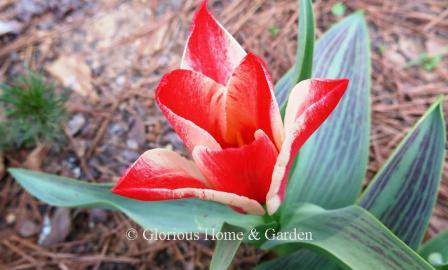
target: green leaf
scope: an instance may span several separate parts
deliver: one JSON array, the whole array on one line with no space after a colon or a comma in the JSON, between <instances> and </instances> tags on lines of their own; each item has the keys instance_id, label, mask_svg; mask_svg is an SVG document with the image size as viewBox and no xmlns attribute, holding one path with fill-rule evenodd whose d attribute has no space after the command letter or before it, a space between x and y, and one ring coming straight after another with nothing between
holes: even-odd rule
<instances>
[{"instance_id":1,"label":"green leaf","mask_svg":"<svg viewBox=\"0 0 448 270\"><path fill-rule=\"evenodd\" d=\"M445 232L440 233L423 245L419 252L422 257L426 259L431 263L436 266L436 269L441 270L448 270L448 230L443 231Z\"/></svg>"},{"instance_id":2,"label":"green leaf","mask_svg":"<svg viewBox=\"0 0 448 270\"><path fill-rule=\"evenodd\" d=\"M296 84L300 81L311 78L313 60L314 40L315 40L314 27L314 18L312 4L312 0L299 0L299 19L297 43L296 63L277 83L275 87L275 92L278 104L280 105L282 112L284 112L286 105L286 103L289 93Z\"/></svg>"},{"instance_id":3,"label":"green leaf","mask_svg":"<svg viewBox=\"0 0 448 270\"><path fill-rule=\"evenodd\" d=\"M435 56L429 57L423 61L421 65L427 71L432 71L437 68L440 63L442 62L443 58L441 55L437 55Z\"/></svg>"},{"instance_id":4,"label":"green leaf","mask_svg":"<svg viewBox=\"0 0 448 270\"><path fill-rule=\"evenodd\" d=\"M218 240L213 254L212 259L210 266L211 270L227 269L231 263L243 239L242 237L238 237L238 234L244 235L247 230L240 227L231 225L226 223L224 223L222 227L221 232L227 239L223 240Z\"/></svg>"},{"instance_id":5,"label":"green leaf","mask_svg":"<svg viewBox=\"0 0 448 270\"><path fill-rule=\"evenodd\" d=\"M280 29L276 26L274 25L270 27L269 26L268 30L270 34L274 37L277 36L280 31Z\"/></svg>"},{"instance_id":6,"label":"green leaf","mask_svg":"<svg viewBox=\"0 0 448 270\"><path fill-rule=\"evenodd\" d=\"M213 202L194 199L148 202L135 200L119 196L110 192L112 184L94 184L54 175L21 169L8 169L12 176L31 194L47 204L63 207L96 207L120 211L146 229L156 229L160 232L192 232L209 233L212 229L219 230L224 222L246 228L250 228L262 222L262 217L241 214L224 205Z\"/></svg>"},{"instance_id":7,"label":"green leaf","mask_svg":"<svg viewBox=\"0 0 448 270\"><path fill-rule=\"evenodd\" d=\"M371 212L384 224L402 240L415 250L419 247L428 225L436 200L441 179L442 168L445 154L445 124L442 109L443 99L439 98L428 110L403 140L376 175L360 199L360 205Z\"/></svg>"},{"instance_id":8,"label":"green leaf","mask_svg":"<svg viewBox=\"0 0 448 270\"><path fill-rule=\"evenodd\" d=\"M332 6L331 11L333 15L339 17L343 16L346 10L346 6L343 3L339 2L337 3L336 3Z\"/></svg>"},{"instance_id":9,"label":"green leaf","mask_svg":"<svg viewBox=\"0 0 448 270\"><path fill-rule=\"evenodd\" d=\"M292 205L297 202L307 202L316 204L329 209L340 208L354 203L359 194L366 171L369 149L370 115L370 54L369 41L366 23L362 13L355 13L334 26L318 41L315 51L314 68L314 77L329 78L349 78L350 82L347 91L339 104L330 116L302 147L291 170L290 179L288 184L285 205Z\"/></svg>"},{"instance_id":10,"label":"green leaf","mask_svg":"<svg viewBox=\"0 0 448 270\"><path fill-rule=\"evenodd\" d=\"M424 69L429 72L432 71L439 66L439 65L442 61L444 56L448 53L448 47L445 47L437 54L422 53L415 58L404 65L404 68L413 67L411 66L419 65Z\"/></svg>"},{"instance_id":11,"label":"green leaf","mask_svg":"<svg viewBox=\"0 0 448 270\"><path fill-rule=\"evenodd\" d=\"M333 261L329 260L321 255L318 254L313 251L303 249L291 254L277 258L273 260L263 263L256 267L256 270L324 270L336 270L340 268L336 265L335 265Z\"/></svg>"},{"instance_id":12,"label":"green leaf","mask_svg":"<svg viewBox=\"0 0 448 270\"><path fill-rule=\"evenodd\" d=\"M275 94L277 102L279 105L282 116L284 116L284 114L289 94L292 89L297 83L294 78L294 76L295 66L294 66L288 70L277 82L275 85Z\"/></svg>"},{"instance_id":13,"label":"green leaf","mask_svg":"<svg viewBox=\"0 0 448 270\"><path fill-rule=\"evenodd\" d=\"M280 232L286 236L282 239L270 240L263 245L265 249L287 244L297 248L304 247L315 250L338 262L340 266L349 269L375 270L380 269L401 269L412 270L435 269L393 234L372 215L361 207L351 206L335 210L325 210L314 205L307 204L297 208L294 214L285 219ZM305 240L298 237L298 232L312 233L312 240Z\"/></svg>"}]
</instances>

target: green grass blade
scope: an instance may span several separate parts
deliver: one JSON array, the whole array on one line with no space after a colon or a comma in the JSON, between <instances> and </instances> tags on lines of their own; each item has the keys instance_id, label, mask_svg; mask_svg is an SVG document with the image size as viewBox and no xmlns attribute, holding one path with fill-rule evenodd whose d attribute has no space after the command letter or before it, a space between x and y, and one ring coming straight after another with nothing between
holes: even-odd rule
<instances>
[{"instance_id":1,"label":"green grass blade","mask_svg":"<svg viewBox=\"0 0 448 270\"><path fill-rule=\"evenodd\" d=\"M310 138L301 149L291 172L286 194L286 205L292 205L298 202L310 202L331 209L343 207L354 203L359 194L366 171L369 146L370 118L370 55L369 41L366 23L362 14L358 12L349 16L334 26L318 41L315 49L314 68L313 77L332 78L349 78L350 82L347 91L338 106L318 130Z\"/></svg>"},{"instance_id":2,"label":"green grass blade","mask_svg":"<svg viewBox=\"0 0 448 270\"><path fill-rule=\"evenodd\" d=\"M297 44L298 44L296 60L296 74L295 78L296 82L299 82L306 79L310 78L312 74L313 55L315 36L314 30L315 26L312 2L311 0L299 0L299 20L298 31Z\"/></svg>"},{"instance_id":3,"label":"green grass blade","mask_svg":"<svg viewBox=\"0 0 448 270\"><path fill-rule=\"evenodd\" d=\"M27 191L40 200L51 205L63 207L96 207L121 211L140 225L145 229L156 229L160 232L192 232L209 233L212 229L219 230L224 222L246 228L262 223L262 217L240 214L224 205L208 201L194 199L148 202L130 199L116 195L110 192L112 184L94 184L54 175L21 169L8 169L11 174Z\"/></svg>"},{"instance_id":4,"label":"green grass blade","mask_svg":"<svg viewBox=\"0 0 448 270\"><path fill-rule=\"evenodd\" d=\"M289 93L296 84L301 81L310 78L312 74L313 54L315 37L314 28L314 20L313 9L311 0L299 0L299 16L298 31L297 44L296 63L278 82L275 87L277 101L282 110L284 110Z\"/></svg>"},{"instance_id":5,"label":"green grass blade","mask_svg":"<svg viewBox=\"0 0 448 270\"><path fill-rule=\"evenodd\" d=\"M212 259L210 266L210 270L215 270L228 269L243 239L236 237L236 234L245 234L246 230L240 227L231 225L226 223L224 223L222 227L221 231L225 236L227 233L231 233L228 235L235 235L228 238L231 240L218 240L213 254Z\"/></svg>"},{"instance_id":6,"label":"green grass blade","mask_svg":"<svg viewBox=\"0 0 448 270\"><path fill-rule=\"evenodd\" d=\"M414 249L418 248L423 238L429 222L436 199L440 182L445 153L445 124L442 109L443 101L441 98L433 104L400 144L374 178L362 196L359 204L372 213L401 239Z\"/></svg>"},{"instance_id":7,"label":"green grass blade","mask_svg":"<svg viewBox=\"0 0 448 270\"><path fill-rule=\"evenodd\" d=\"M438 270L448 270L448 230L443 231L445 232L440 233L423 245L419 252L422 257L426 259L434 265L435 265Z\"/></svg>"},{"instance_id":8,"label":"green grass blade","mask_svg":"<svg viewBox=\"0 0 448 270\"><path fill-rule=\"evenodd\" d=\"M270 240L263 245L264 249L286 244L297 248L304 247L316 250L339 263L341 267L349 269L376 270L380 269L397 270L414 270L435 269L405 244L372 215L366 210L358 206L351 206L335 210L325 210L314 205L307 204L297 208L293 215L289 216L282 225L281 232L286 233L293 233L295 229L300 232L312 233L312 240L295 240L291 237L284 237L286 240Z\"/></svg>"}]
</instances>

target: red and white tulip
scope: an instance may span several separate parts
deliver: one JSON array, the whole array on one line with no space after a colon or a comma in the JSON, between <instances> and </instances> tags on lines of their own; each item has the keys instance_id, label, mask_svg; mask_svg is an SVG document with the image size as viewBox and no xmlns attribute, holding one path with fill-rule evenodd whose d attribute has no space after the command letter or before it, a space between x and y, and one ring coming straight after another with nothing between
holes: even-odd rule
<instances>
[{"instance_id":1,"label":"red and white tulip","mask_svg":"<svg viewBox=\"0 0 448 270\"><path fill-rule=\"evenodd\" d=\"M235 39L224 29L208 11L205 0L195 14L180 68L163 76L156 90L156 100L164 115L191 152L193 161L189 160L172 151L164 149L155 149L145 152L125 173L112 191L117 194L136 199L149 201L194 198L216 201L228 205L241 212L260 215L265 214L265 204L269 214L273 214L284 199L290 167L296 154L304 143L325 120L337 105L348 85L348 79L312 79L303 81L296 85L291 92L283 124L274 93L274 87L265 63L255 54L245 52Z\"/></svg>"}]
</instances>

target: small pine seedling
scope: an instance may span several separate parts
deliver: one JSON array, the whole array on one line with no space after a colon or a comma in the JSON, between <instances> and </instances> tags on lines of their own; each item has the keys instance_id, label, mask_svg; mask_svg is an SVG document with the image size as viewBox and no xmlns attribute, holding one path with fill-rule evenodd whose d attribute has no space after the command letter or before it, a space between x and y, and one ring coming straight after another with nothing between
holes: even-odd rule
<instances>
[{"instance_id":1,"label":"small pine seedling","mask_svg":"<svg viewBox=\"0 0 448 270\"><path fill-rule=\"evenodd\" d=\"M14 148L29 147L39 142L52 144L57 147L63 138L61 125L66 115L64 105L66 98L56 93L53 85L47 84L41 75L30 72L21 76L10 85L0 85L0 151Z\"/></svg>"}]
</instances>

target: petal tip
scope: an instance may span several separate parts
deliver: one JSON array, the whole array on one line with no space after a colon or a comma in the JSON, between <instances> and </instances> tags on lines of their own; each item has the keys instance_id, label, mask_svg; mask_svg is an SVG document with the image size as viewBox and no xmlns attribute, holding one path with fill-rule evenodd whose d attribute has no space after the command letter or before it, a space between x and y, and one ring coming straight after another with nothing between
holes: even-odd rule
<instances>
[{"instance_id":1,"label":"petal tip","mask_svg":"<svg viewBox=\"0 0 448 270\"><path fill-rule=\"evenodd\" d=\"M262 216L264 215L266 211L265 212L264 208L260 205L259 209L258 207L253 211L255 212L249 213L247 214L252 214Z\"/></svg>"},{"instance_id":2,"label":"petal tip","mask_svg":"<svg viewBox=\"0 0 448 270\"><path fill-rule=\"evenodd\" d=\"M124 183L127 181L127 177L128 173L132 168L133 164L123 172L123 173L119 180L115 184L111 190L111 192L117 195L119 195L124 196L126 188L123 186L127 185Z\"/></svg>"},{"instance_id":3,"label":"petal tip","mask_svg":"<svg viewBox=\"0 0 448 270\"><path fill-rule=\"evenodd\" d=\"M339 95L338 93L339 98L343 98L342 97L345 93L348 87L350 80L348 78L344 78L337 80L339 84L339 85L335 87L335 91L339 93Z\"/></svg>"},{"instance_id":4,"label":"petal tip","mask_svg":"<svg viewBox=\"0 0 448 270\"><path fill-rule=\"evenodd\" d=\"M203 0L200 5L199 10L203 10L208 11L208 0Z\"/></svg>"},{"instance_id":5,"label":"petal tip","mask_svg":"<svg viewBox=\"0 0 448 270\"><path fill-rule=\"evenodd\" d=\"M193 17L192 24L191 23L190 33L192 32L196 24L196 21L202 16L211 16L211 14L208 8L208 2L207 0L203 0L199 5Z\"/></svg>"},{"instance_id":6,"label":"petal tip","mask_svg":"<svg viewBox=\"0 0 448 270\"><path fill-rule=\"evenodd\" d=\"M245 56L241 61L242 62L246 61L248 62L252 62L252 63L260 65L263 69L267 70L267 66L264 60L260 57L254 53L250 52L247 52ZM240 64L241 66L241 63Z\"/></svg>"},{"instance_id":7,"label":"petal tip","mask_svg":"<svg viewBox=\"0 0 448 270\"><path fill-rule=\"evenodd\" d=\"M121 195L123 194L123 190L120 184L120 183L123 178L111 189L111 191L112 193L118 195L122 196Z\"/></svg>"},{"instance_id":8,"label":"petal tip","mask_svg":"<svg viewBox=\"0 0 448 270\"><path fill-rule=\"evenodd\" d=\"M343 88L347 88L350 81L348 78L342 78L340 79L342 86L343 84Z\"/></svg>"},{"instance_id":9,"label":"petal tip","mask_svg":"<svg viewBox=\"0 0 448 270\"><path fill-rule=\"evenodd\" d=\"M275 195L267 199L266 208L267 206L267 211L269 215L273 215L278 209L280 207L281 201L279 196L277 195Z\"/></svg>"},{"instance_id":10,"label":"petal tip","mask_svg":"<svg viewBox=\"0 0 448 270\"><path fill-rule=\"evenodd\" d=\"M208 8L207 1L203 1L198 7L191 22L187 44L184 50L181 62L181 68L195 70L207 76L224 85L226 84L232 72L241 60L246 54L244 50L238 42L231 35L218 21L213 15Z\"/></svg>"}]
</instances>

